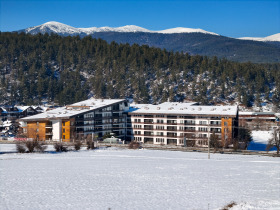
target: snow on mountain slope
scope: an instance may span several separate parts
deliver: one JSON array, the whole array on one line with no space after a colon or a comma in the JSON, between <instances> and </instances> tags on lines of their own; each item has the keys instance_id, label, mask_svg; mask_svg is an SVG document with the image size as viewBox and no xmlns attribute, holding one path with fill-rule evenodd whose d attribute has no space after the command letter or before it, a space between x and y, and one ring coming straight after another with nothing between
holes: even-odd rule
<instances>
[{"instance_id":1,"label":"snow on mountain slope","mask_svg":"<svg viewBox=\"0 0 280 210\"><path fill-rule=\"evenodd\" d=\"M259 41L264 38L258 37L242 37L237 39L246 40Z\"/></svg>"},{"instance_id":2,"label":"snow on mountain slope","mask_svg":"<svg viewBox=\"0 0 280 210\"><path fill-rule=\"evenodd\" d=\"M51 21L41 25L28 28L24 31L27 33L29 33L33 34L38 32L39 31L42 33L54 32L55 33L68 33L73 34L83 32L78 29L70 26L68 25L53 21Z\"/></svg>"},{"instance_id":3,"label":"snow on mountain slope","mask_svg":"<svg viewBox=\"0 0 280 210\"><path fill-rule=\"evenodd\" d=\"M35 34L40 32L41 33L48 33L52 32L60 34L71 34L69 35L83 33L87 35L94 34L92 33L99 32L137 32L156 33L170 34L175 33L203 33L207 34L218 35L218 34L200 29L184 28L181 27L169 29L158 31L153 31L137 26L133 25L129 25L121 27L103 27L77 28L64 24L55 21L51 21L44 24L37 26L32 27L25 29L25 32L28 33Z\"/></svg>"},{"instance_id":4,"label":"snow on mountain slope","mask_svg":"<svg viewBox=\"0 0 280 210\"><path fill-rule=\"evenodd\" d=\"M218 34L211 32L210 32L200 29L186 28L178 27L176 28L169 29L158 31L156 32L159 33L169 34L176 33L203 33L207 34L218 35Z\"/></svg>"},{"instance_id":5,"label":"snow on mountain slope","mask_svg":"<svg viewBox=\"0 0 280 210\"><path fill-rule=\"evenodd\" d=\"M264 37L242 37L237 39L247 40L260 41L265 41L263 42L268 41L279 41L280 43L280 33L275 34L270 36Z\"/></svg>"},{"instance_id":6,"label":"snow on mountain slope","mask_svg":"<svg viewBox=\"0 0 280 210\"><path fill-rule=\"evenodd\" d=\"M280 41L280 33L275 34L270 36L266 36L268 37L263 38L263 41Z\"/></svg>"}]
</instances>

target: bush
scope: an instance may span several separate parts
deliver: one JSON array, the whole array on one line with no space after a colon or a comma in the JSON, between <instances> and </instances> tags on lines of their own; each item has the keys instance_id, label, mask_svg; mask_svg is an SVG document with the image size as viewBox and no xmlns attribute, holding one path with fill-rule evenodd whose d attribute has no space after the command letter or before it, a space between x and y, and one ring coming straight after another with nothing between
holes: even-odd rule
<instances>
[{"instance_id":1,"label":"bush","mask_svg":"<svg viewBox=\"0 0 280 210\"><path fill-rule=\"evenodd\" d=\"M138 142L133 141L129 144L128 148L131 149L139 149L140 147L140 143Z\"/></svg>"},{"instance_id":2,"label":"bush","mask_svg":"<svg viewBox=\"0 0 280 210\"><path fill-rule=\"evenodd\" d=\"M28 141L17 142L16 145L17 152L22 153L23 153L27 151L27 152L32 153L36 151L43 152L46 150L47 146L45 143L46 142L40 142L36 140L26 140Z\"/></svg>"},{"instance_id":3,"label":"bush","mask_svg":"<svg viewBox=\"0 0 280 210\"><path fill-rule=\"evenodd\" d=\"M236 204L237 206L236 202L233 201L231 202L227 205L222 208L222 210L228 210L235 206Z\"/></svg>"},{"instance_id":4,"label":"bush","mask_svg":"<svg viewBox=\"0 0 280 210\"><path fill-rule=\"evenodd\" d=\"M26 152L33 153L35 149L35 148L38 144L38 141L34 140L28 140L24 142L26 143L25 144L28 151Z\"/></svg>"},{"instance_id":5,"label":"bush","mask_svg":"<svg viewBox=\"0 0 280 210\"><path fill-rule=\"evenodd\" d=\"M16 149L18 153L25 153L26 149L26 148L23 142L17 142L16 145Z\"/></svg>"},{"instance_id":6,"label":"bush","mask_svg":"<svg viewBox=\"0 0 280 210\"><path fill-rule=\"evenodd\" d=\"M95 148L94 145L94 141L92 140L87 140L86 142L88 151L90 149L94 149Z\"/></svg>"},{"instance_id":7,"label":"bush","mask_svg":"<svg viewBox=\"0 0 280 210\"><path fill-rule=\"evenodd\" d=\"M82 143L81 141L76 141L74 144L74 149L77 151L81 149Z\"/></svg>"},{"instance_id":8,"label":"bush","mask_svg":"<svg viewBox=\"0 0 280 210\"><path fill-rule=\"evenodd\" d=\"M68 146L67 146L62 143L58 142L54 144L54 148L56 151L57 152L67 152L68 150Z\"/></svg>"},{"instance_id":9,"label":"bush","mask_svg":"<svg viewBox=\"0 0 280 210\"><path fill-rule=\"evenodd\" d=\"M47 148L48 146L44 143L46 142L37 142L36 146L35 147L36 151L40 152L44 152Z\"/></svg>"}]
</instances>

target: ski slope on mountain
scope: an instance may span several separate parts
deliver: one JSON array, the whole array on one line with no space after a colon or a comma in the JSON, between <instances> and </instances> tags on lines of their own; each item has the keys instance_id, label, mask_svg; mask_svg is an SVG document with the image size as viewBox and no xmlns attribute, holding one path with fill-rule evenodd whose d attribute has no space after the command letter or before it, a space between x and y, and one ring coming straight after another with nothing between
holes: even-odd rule
<instances>
[{"instance_id":1,"label":"ski slope on mountain","mask_svg":"<svg viewBox=\"0 0 280 210\"><path fill-rule=\"evenodd\" d=\"M211 154L211 160L207 159L207 153L198 153L167 151L137 150L123 150L111 148L88 151L62 153L34 154L6 154L0 156L0 179L0 209L94 209L154 209L220 209L233 201L237 204L238 209L280 209L280 204L279 196L280 192L279 174L280 170L280 159L276 158L250 155L239 155Z\"/></svg>"}]
</instances>

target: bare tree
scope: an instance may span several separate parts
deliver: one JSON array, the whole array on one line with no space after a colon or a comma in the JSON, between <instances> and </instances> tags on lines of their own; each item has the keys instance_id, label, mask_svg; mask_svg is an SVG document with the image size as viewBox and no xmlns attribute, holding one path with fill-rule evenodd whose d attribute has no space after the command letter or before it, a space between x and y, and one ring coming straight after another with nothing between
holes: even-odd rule
<instances>
[{"instance_id":1,"label":"bare tree","mask_svg":"<svg viewBox=\"0 0 280 210\"><path fill-rule=\"evenodd\" d=\"M277 151L277 156L279 156L280 144L280 128L278 127L279 128L275 128L271 138L268 141L268 143L266 149L269 150L274 147L276 147Z\"/></svg>"},{"instance_id":2,"label":"bare tree","mask_svg":"<svg viewBox=\"0 0 280 210\"><path fill-rule=\"evenodd\" d=\"M34 140L39 140L39 135L36 129L34 128L30 128L27 130L27 134L28 138L32 138Z\"/></svg>"},{"instance_id":3,"label":"bare tree","mask_svg":"<svg viewBox=\"0 0 280 210\"><path fill-rule=\"evenodd\" d=\"M189 147L194 147L196 144L196 136L191 133L185 133L185 135L184 135L186 138L186 146Z\"/></svg>"},{"instance_id":4,"label":"bare tree","mask_svg":"<svg viewBox=\"0 0 280 210\"><path fill-rule=\"evenodd\" d=\"M221 143L220 143L218 135L217 135L214 131L210 137L210 147L214 148L214 152L215 152L221 147Z\"/></svg>"}]
</instances>

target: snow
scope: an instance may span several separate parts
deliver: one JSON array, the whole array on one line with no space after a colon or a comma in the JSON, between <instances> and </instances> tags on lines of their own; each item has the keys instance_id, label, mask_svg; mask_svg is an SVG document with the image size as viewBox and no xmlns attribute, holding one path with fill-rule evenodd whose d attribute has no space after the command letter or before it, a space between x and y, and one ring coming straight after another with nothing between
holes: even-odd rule
<instances>
[{"instance_id":1,"label":"snow","mask_svg":"<svg viewBox=\"0 0 280 210\"><path fill-rule=\"evenodd\" d=\"M273 131L258 131L254 130L253 132L252 130L252 137L255 143L256 142L266 144L267 144L269 138L270 139L272 137L272 135L271 137Z\"/></svg>"},{"instance_id":2,"label":"snow","mask_svg":"<svg viewBox=\"0 0 280 210\"><path fill-rule=\"evenodd\" d=\"M266 41L280 41L280 33L275 34L270 36L264 37L242 37L238 39L246 40L261 41L265 42Z\"/></svg>"},{"instance_id":3,"label":"snow","mask_svg":"<svg viewBox=\"0 0 280 210\"><path fill-rule=\"evenodd\" d=\"M168 29L159 31L156 32L159 33L167 34L180 33L203 33L207 34L218 35L218 34L211 32L206 31L201 29L185 28L181 27L177 27L177 28Z\"/></svg>"},{"instance_id":4,"label":"snow","mask_svg":"<svg viewBox=\"0 0 280 210\"><path fill-rule=\"evenodd\" d=\"M86 112L90 110L94 110L99 108L121 102L126 100L122 99L96 99L93 98L86 100L64 107L54 109L40 114L34 115L27 117L21 119L23 120L27 120L44 119L48 118L48 119L60 117L61 118L65 118L69 117ZM80 107L74 108L76 109L69 107L72 106L82 106L79 108Z\"/></svg>"},{"instance_id":5,"label":"snow","mask_svg":"<svg viewBox=\"0 0 280 210\"><path fill-rule=\"evenodd\" d=\"M190 103L170 102L166 102L161 104L156 105L148 104L137 104L133 106L130 107L129 112L134 113L132 114L143 113L155 113L162 114L166 113L173 114L190 114L211 115L232 116L236 116L238 107L236 106L204 106L196 105L195 106L196 102Z\"/></svg>"},{"instance_id":6,"label":"snow","mask_svg":"<svg viewBox=\"0 0 280 210\"><path fill-rule=\"evenodd\" d=\"M45 33L49 30L48 29L53 31L53 32L57 33L68 34L66 33L73 34L84 33L88 35L98 32L136 32L157 33L161 33L165 34L176 33L203 33L207 34L218 35L218 34L200 29L184 28L181 27L169 29L158 31L154 31L143 28L138 26L132 25L128 25L120 27L107 27L109 26L101 27L77 28L61 23L55 21L51 21L44 24L37 26L31 27L26 29L26 33L33 33L34 30L38 29L42 32L40 33Z\"/></svg>"},{"instance_id":7,"label":"snow","mask_svg":"<svg viewBox=\"0 0 280 210\"><path fill-rule=\"evenodd\" d=\"M260 131L252 130L251 133L253 141L249 143L248 150L265 151L266 151L266 148L268 141L272 136L273 131L272 130L268 131ZM276 150L276 148L271 149L274 150Z\"/></svg>"},{"instance_id":8,"label":"snow","mask_svg":"<svg viewBox=\"0 0 280 210\"><path fill-rule=\"evenodd\" d=\"M8 144L0 144L0 153L5 153L16 152L16 144L12 143ZM54 147L52 146L54 145L47 145L47 149L44 151L55 151Z\"/></svg>"},{"instance_id":9,"label":"snow","mask_svg":"<svg viewBox=\"0 0 280 210\"><path fill-rule=\"evenodd\" d=\"M0 209L7 209L124 209L220 209L234 200L237 204L236 209L280 209L280 196L280 159L269 157L251 155L245 156L239 155L211 154L211 160L207 159L207 153L199 153L168 151L136 150L124 150L112 148L87 151L60 153L28 154L5 154L0 156L0 196Z\"/></svg>"}]
</instances>

